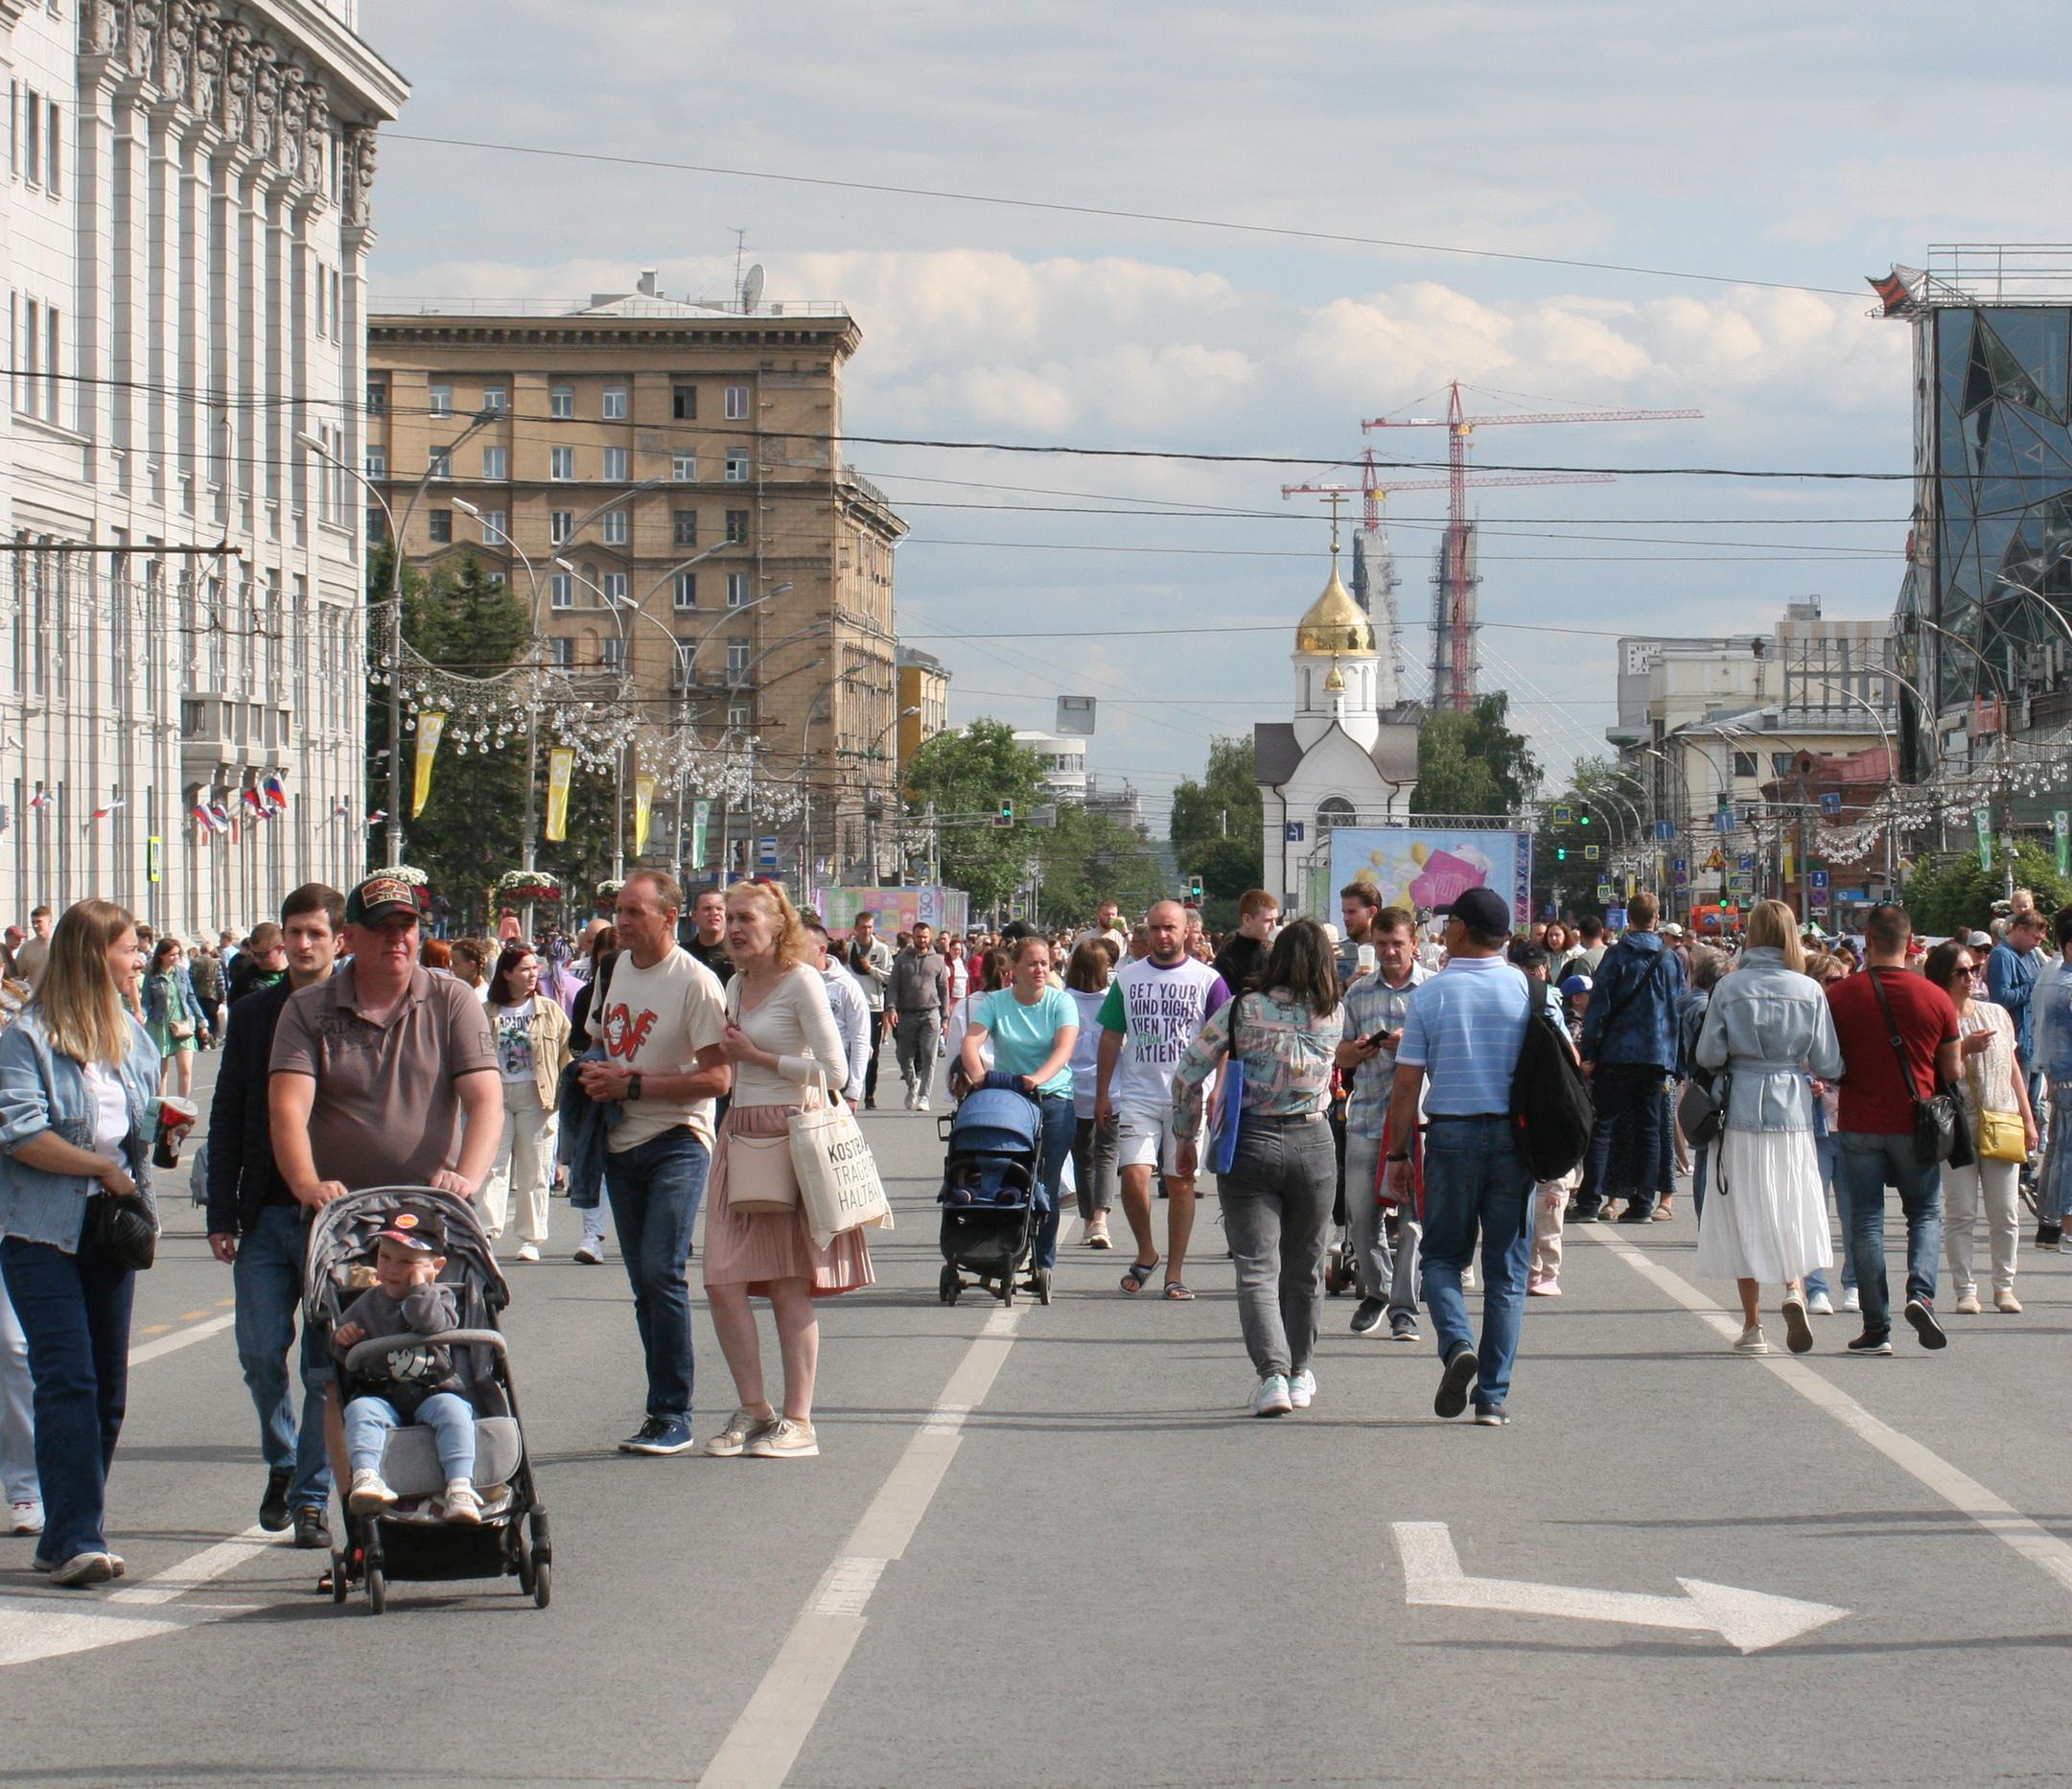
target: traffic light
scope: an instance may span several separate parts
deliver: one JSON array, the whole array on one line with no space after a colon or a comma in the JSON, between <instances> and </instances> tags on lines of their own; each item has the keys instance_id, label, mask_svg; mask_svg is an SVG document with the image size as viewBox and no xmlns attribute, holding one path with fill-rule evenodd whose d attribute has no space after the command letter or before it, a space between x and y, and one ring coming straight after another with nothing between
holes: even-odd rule
<instances>
[{"instance_id":1,"label":"traffic light","mask_svg":"<svg viewBox=\"0 0 2072 1789\"><path fill-rule=\"evenodd\" d=\"M999 810L994 822L996 826L1006 827L1013 825L1013 806L1011 800L1002 800L999 804Z\"/></svg>"},{"instance_id":2,"label":"traffic light","mask_svg":"<svg viewBox=\"0 0 2072 1789\"><path fill-rule=\"evenodd\" d=\"M1203 892L1203 883L1200 876L1197 875L1189 878L1188 887L1188 894L1189 898L1199 902L1202 897Z\"/></svg>"},{"instance_id":3,"label":"traffic light","mask_svg":"<svg viewBox=\"0 0 2072 1789\"><path fill-rule=\"evenodd\" d=\"M1568 848L1556 846L1555 854L1556 862L1565 862L1568 855Z\"/></svg>"},{"instance_id":4,"label":"traffic light","mask_svg":"<svg viewBox=\"0 0 2072 1789\"><path fill-rule=\"evenodd\" d=\"M1578 824L1583 826L1588 827L1591 824L1591 817L1587 811L1578 815Z\"/></svg>"}]
</instances>

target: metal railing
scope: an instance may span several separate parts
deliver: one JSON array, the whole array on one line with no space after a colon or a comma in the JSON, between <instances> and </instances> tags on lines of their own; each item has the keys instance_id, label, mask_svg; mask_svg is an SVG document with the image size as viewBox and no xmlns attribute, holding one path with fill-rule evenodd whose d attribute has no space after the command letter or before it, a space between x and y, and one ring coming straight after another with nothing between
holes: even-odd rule
<instances>
[{"instance_id":1,"label":"metal railing","mask_svg":"<svg viewBox=\"0 0 2072 1789\"><path fill-rule=\"evenodd\" d=\"M1927 262L1928 284L1922 297L1928 304L1974 302L2017 305L2072 303L2072 244L1998 244L1958 243L1930 244Z\"/></svg>"},{"instance_id":2,"label":"metal railing","mask_svg":"<svg viewBox=\"0 0 2072 1789\"><path fill-rule=\"evenodd\" d=\"M621 296L595 294L586 298L489 298L455 295L403 295L373 298L366 309L370 319L377 327L384 316L556 317L570 320L598 316L623 316L689 322L711 316L780 320L791 318L847 318L850 314L844 302L828 298L764 300L749 311L733 299L668 299L636 294Z\"/></svg>"}]
</instances>

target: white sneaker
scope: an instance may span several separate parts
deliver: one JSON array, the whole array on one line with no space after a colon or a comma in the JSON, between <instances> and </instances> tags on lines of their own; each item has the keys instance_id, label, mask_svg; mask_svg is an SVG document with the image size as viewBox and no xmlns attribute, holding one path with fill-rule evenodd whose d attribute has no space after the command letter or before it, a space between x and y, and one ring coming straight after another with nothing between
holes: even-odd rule
<instances>
[{"instance_id":1,"label":"white sneaker","mask_svg":"<svg viewBox=\"0 0 2072 1789\"><path fill-rule=\"evenodd\" d=\"M1305 1369L1290 1377L1289 1382L1289 1397L1294 1408L1299 1410L1311 1407L1316 1392L1316 1381L1313 1370Z\"/></svg>"},{"instance_id":2,"label":"white sneaker","mask_svg":"<svg viewBox=\"0 0 2072 1789\"><path fill-rule=\"evenodd\" d=\"M582 1265L601 1265L603 1259L601 1240L595 1241L586 1239L574 1252L572 1258L575 1263Z\"/></svg>"},{"instance_id":3,"label":"white sneaker","mask_svg":"<svg viewBox=\"0 0 2072 1789\"><path fill-rule=\"evenodd\" d=\"M44 1531L45 1518L42 1503L35 1500L19 1500L9 1503L11 1532L15 1535L39 1535Z\"/></svg>"},{"instance_id":4,"label":"white sneaker","mask_svg":"<svg viewBox=\"0 0 2072 1789\"><path fill-rule=\"evenodd\" d=\"M929 1100L923 1096L916 1100L914 1109L923 1113L929 1112L931 1108Z\"/></svg>"},{"instance_id":5,"label":"white sneaker","mask_svg":"<svg viewBox=\"0 0 2072 1789\"><path fill-rule=\"evenodd\" d=\"M1836 1312L1829 1294L1824 1291L1810 1295L1807 1301L1807 1311L1810 1315L1832 1316Z\"/></svg>"},{"instance_id":6,"label":"white sneaker","mask_svg":"<svg viewBox=\"0 0 2072 1789\"><path fill-rule=\"evenodd\" d=\"M910 1112L917 1109L916 1095L910 1086L903 1096L903 1109Z\"/></svg>"},{"instance_id":7,"label":"white sneaker","mask_svg":"<svg viewBox=\"0 0 2072 1789\"><path fill-rule=\"evenodd\" d=\"M1734 1346L1734 1352L1748 1355L1766 1355L1772 1352L1759 1326L1746 1327Z\"/></svg>"},{"instance_id":8,"label":"white sneaker","mask_svg":"<svg viewBox=\"0 0 2072 1789\"><path fill-rule=\"evenodd\" d=\"M1275 1417L1289 1413L1293 1406L1288 1379L1280 1375L1270 1375L1261 1381L1249 1405L1249 1414L1255 1417Z\"/></svg>"},{"instance_id":9,"label":"white sneaker","mask_svg":"<svg viewBox=\"0 0 2072 1789\"><path fill-rule=\"evenodd\" d=\"M1861 1311L1860 1291L1855 1289L1847 1289L1844 1294L1842 1310L1847 1313L1856 1313Z\"/></svg>"},{"instance_id":10,"label":"white sneaker","mask_svg":"<svg viewBox=\"0 0 2072 1789\"><path fill-rule=\"evenodd\" d=\"M520 1263L536 1264L541 1260L541 1251L537 1244L527 1241L518 1249L516 1258Z\"/></svg>"},{"instance_id":11,"label":"white sneaker","mask_svg":"<svg viewBox=\"0 0 2072 1789\"><path fill-rule=\"evenodd\" d=\"M376 1514L397 1504L398 1496L385 1482L377 1469L364 1468L354 1471L347 1500L349 1510L356 1515Z\"/></svg>"},{"instance_id":12,"label":"white sneaker","mask_svg":"<svg viewBox=\"0 0 2072 1789\"><path fill-rule=\"evenodd\" d=\"M454 1479L447 1484L443 1498L445 1517L449 1522L476 1525L481 1522L481 1502L472 1484L467 1479Z\"/></svg>"}]
</instances>

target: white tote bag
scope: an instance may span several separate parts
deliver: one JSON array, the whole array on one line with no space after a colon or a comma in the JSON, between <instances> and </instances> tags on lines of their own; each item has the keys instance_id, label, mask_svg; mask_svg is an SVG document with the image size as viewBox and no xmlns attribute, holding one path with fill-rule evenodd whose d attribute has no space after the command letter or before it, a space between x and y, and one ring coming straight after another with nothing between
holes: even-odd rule
<instances>
[{"instance_id":1,"label":"white tote bag","mask_svg":"<svg viewBox=\"0 0 2072 1789\"><path fill-rule=\"evenodd\" d=\"M816 1246L825 1247L834 1235L866 1225L890 1229L894 1221L880 1175L855 1118L846 1105L828 1101L818 1078L807 1083L803 1108L788 1123L791 1162L802 1195L808 1230Z\"/></svg>"}]
</instances>

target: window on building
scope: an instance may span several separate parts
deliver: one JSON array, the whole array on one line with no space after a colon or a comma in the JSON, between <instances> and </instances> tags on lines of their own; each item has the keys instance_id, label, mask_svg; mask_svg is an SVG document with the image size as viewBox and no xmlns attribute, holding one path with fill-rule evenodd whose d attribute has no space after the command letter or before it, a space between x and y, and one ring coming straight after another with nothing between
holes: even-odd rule
<instances>
[{"instance_id":1,"label":"window on building","mask_svg":"<svg viewBox=\"0 0 2072 1789\"><path fill-rule=\"evenodd\" d=\"M365 473L369 479L378 482L386 478L387 473L386 451L384 447L369 446L365 451Z\"/></svg>"},{"instance_id":2,"label":"window on building","mask_svg":"<svg viewBox=\"0 0 2072 1789\"><path fill-rule=\"evenodd\" d=\"M565 420L574 417L574 393L572 385L553 384L549 391L550 418Z\"/></svg>"},{"instance_id":3,"label":"window on building","mask_svg":"<svg viewBox=\"0 0 2072 1789\"><path fill-rule=\"evenodd\" d=\"M428 385L430 414L436 419L453 415L453 386L449 383L432 383Z\"/></svg>"},{"instance_id":4,"label":"window on building","mask_svg":"<svg viewBox=\"0 0 2072 1789\"><path fill-rule=\"evenodd\" d=\"M484 543L496 546L505 546L509 543L507 512L501 509L481 511L480 517Z\"/></svg>"},{"instance_id":5,"label":"window on building","mask_svg":"<svg viewBox=\"0 0 2072 1789\"><path fill-rule=\"evenodd\" d=\"M1734 775L1736 778L1755 778L1759 774L1759 761L1757 753L1737 751L1734 755Z\"/></svg>"},{"instance_id":6,"label":"window on building","mask_svg":"<svg viewBox=\"0 0 2072 1789\"><path fill-rule=\"evenodd\" d=\"M451 448L436 447L430 450L430 476L435 479L450 479L452 475L451 466Z\"/></svg>"},{"instance_id":7,"label":"window on building","mask_svg":"<svg viewBox=\"0 0 2072 1789\"><path fill-rule=\"evenodd\" d=\"M571 447L552 447L550 451L550 478L557 481L568 481L575 478L575 450Z\"/></svg>"},{"instance_id":8,"label":"window on building","mask_svg":"<svg viewBox=\"0 0 2072 1789\"><path fill-rule=\"evenodd\" d=\"M61 113L58 102L52 101L47 104L45 149L45 182L48 192L55 197L61 192Z\"/></svg>"},{"instance_id":9,"label":"window on building","mask_svg":"<svg viewBox=\"0 0 2072 1789\"><path fill-rule=\"evenodd\" d=\"M622 571L608 571L602 576L601 585L607 606L620 606L629 604L629 573Z\"/></svg>"},{"instance_id":10,"label":"window on building","mask_svg":"<svg viewBox=\"0 0 2072 1789\"><path fill-rule=\"evenodd\" d=\"M692 571L679 571L674 578L674 608L680 611L694 610L697 606L697 574Z\"/></svg>"},{"instance_id":11,"label":"window on building","mask_svg":"<svg viewBox=\"0 0 2072 1789\"><path fill-rule=\"evenodd\" d=\"M728 482L748 482L751 476L751 465L749 453L746 449L733 448L726 450L724 477Z\"/></svg>"},{"instance_id":12,"label":"window on building","mask_svg":"<svg viewBox=\"0 0 2072 1789\"><path fill-rule=\"evenodd\" d=\"M725 415L728 420L744 420L750 416L750 389L746 386L727 386L725 396Z\"/></svg>"},{"instance_id":13,"label":"window on building","mask_svg":"<svg viewBox=\"0 0 2072 1789\"><path fill-rule=\"evenodd\" d=\"M750 599L750 578L747 572L728 572L727 577L727 607L737 608L746 605Z\"/></svg>"},{"instance_id":14,"label":"window on building","mask_svg":"<svg viewBox=\"0 0 2072 1789\"><path fill-rule=\"evenodd\" d=\"M482 452L482 476L485 481L501 482L508 480L508 449L501 447L485 447Z\"/></svg>"},{"instance_id":15,"label":"window on building","mask_svg":"<svg viewBox=\"0 0 2072 1789\"><path fill-rule=\"evenodd\" d=\"M671 455L671 477L674 482L694 482L697 477L697 458L695 453L678 452Z\"/></svg>"},{"instance_id":16,"label":"window on building","mask_svg":"<svg viewBox=\"0 0 2072 1789\"><path fill-rule=\"evenodd\" d=\"M615 636L605 638L601 643L600 662L607 669L620 669L625 662L625 639Z\"/></svg>"},{"instance_id":17,"label":"window on building","mask_svg":"<svg viewBox=\"0 0 2072 1789\"><path fill-rule=\"evenodd\" d=\"M40 187L42 159L41 143L41 97L33 89L23 89L24 123L24 151L21 164L25 182L32 188Z\"/></svg>"},{"instance_id":18,"label":"window on building","mask_svg":"<svg viewBox=\"0 0 2072 1789\"><path fill-rule=\"evenodd\" d=\"M55 305L45 305L45 352L44 356L45 398L43 413L46 420L55 424L60 422L60 350L61 344L60 313Z\"/></svg>"},{"instance_id":19,"label":"window on building","mask_svg":"<svg viewBox=\"0 0 2072 1789\"><path fill-rule=\"evenodd\" d=\"M628 392L625 386L608 386L603 389L601 415L606 420L624 420L628 414Z\"/></svg>"},{"instance_id":20,"label":"window on building","mask_svg":"<svg viewBox=\"0 0 2072 1789\"><path fill-rule=\"evenodd\" d=\"M41 360L40 357L41 320L40 307L35 299L23 299L23 352L14 362L23 369L24 381L22 408L29 416L37 414L41 399Z\"/></svg>"},{"instance_id":21,"label":"window on building","mask_svg":"<svg viewBox=\"0 0 2072 1789\"><path fill-rule=\"evenodd\" d=\"M386 382L370 380L365 386L365 408L368 415L374 417L385 416L388 389Z\"/></svg>"},{"instance_id":22,"label":"window on building","mask_svg":"<svg viewBox=\"0 0 2072 1789\"><path fill-rule=\"evenodd\" d=\"M385 539L385 514L379 507L370 505L365 512L366 523L365 537L370 544L379 544Z\"/></svg>"},{"instance_id":23,"label":"window on building","mask_svg":"<svg viewBox=\"0 0 2072 1789\"><path fill-rule=\"evenodd\" d=\"M749 514L747 510L731 509L725 512L725 539L729 544L745 545L749 539Z\"/></svg>"},{"instance_id":24,"label":"window on building","mask_svg":"<svg viewBox=\"0 0 2072 1789\"><path fill-rule=\"evenodd\" d=\"M677 384L672 389L672 413L676 420L695 420L697 415L697 395L695 386Z\"/></svg>"},{"instance_id":25,"label":"window on building","mask_svg":"<svg viewBox=\"0 0 2072 1789\"><path fill-rule=\"evenodd\" d=\"M550 543L557 546L566 545L573 538L573 512L570 510L553 510L550 514Z\"/></svg>"},{"instance_id":26,"label":"window on building","mask_svg":"<svg viewBox=\"0 0 2072 1789\"><path fill-rule=\"evenodd\" d=\"M1788 751L1770 753L1772 775L1779 778L1784 777L1792 773L1794 765L1794 755Z\"/></svg>"},{"instance_id":27,"label":"window on building","mask_svg":"<svg viewBox=\"0 0 2072 1789\"><path fill-rule=\"evenodd\" d=\"M615 482L628 482L631 476L631 458L630 450L623 448L605 448L603 452L603 463L602 476L605 480Z\"/></svg>"},{"instance_id":28,"label":"window on building","mask_svg":"<svg viewBox=\"0 0 2072 1789\"><path fill-rule=\"evenodd\" d=\"M314 298L314 332L319 338L327 335L326 322L327 297L321 261L315 261L313 284Z\"/></svg>"},{"instance_id":29,"label":"window on building","mask_svg":"<svg viewBox=\"0 0 2072 1789\"><path fill-rule=\"evenodd\" d=\"M567 638L551 638L547 641L548 664L558 668L571 668L574 662L574 641Z\"/></svg>"},{"instance_id":30,"label":"window on building","mask_svg":"<svg viewBox=\"0 0 2072 1789\"><path fill-rule=\"evenodd\" d=\"M729 704L727 712L729 728L737 731L745 731L751 727L751 711L750 705L746 703Z\"/></svg>"},{"instance_id":31,"label":"window on building","mask_svg":"<svg viewBox=\"0 0 2072 1789\"><path fill-rule=\"evenodd\" d=\"M730 679L736 679L745 674L749 666L751 652L751 641L746 637L731 637L727 642L727 668Z\"/></svg>"},{"instance_id":32,"label":"window on building","mask_svg":"<svg viewBox=\"0 0 2072 1789\"><path fill-rule=\"evenodd\" d=\"M486 385L482 388L481 406L483 409L501 413L508 410L508 387L501 385Z\"/></svg>"},{"instance_id":33,"label":"window on building","mask_svg":"<svg viewBox=\"0 0 2072 1789\"><path fill-rule=\"evenodd\" d=\"M678 547L695 547L697 544L697 515L694 510L680 510L672 511L672 545Z\"/></svg>"},{"instance_id":34,"label":"window on building","mask_svg":"<svg viewBox=\"0 0 2072 1789\"><path fill-rule=\"evenodd\" d=\"M614 509L606 512L601 519L603 544L622 546L628 544L630 533L630 517L624 509Z\"/></svg>"},{"instance_id":35,"label":"window on building","mask_svg":"<svg viewBox=\"0 0 2072 1789\"><path fill-rule=\"evenodd\" d=\"M571 573L557 571L551 574L549 585L550 606L555 609L571 609L574 605L574 580Z\"/></svg>"},{"instance_id":36,"label":"window on building","mask_svg":"<svg viewBox=\"0 0 2072 1789\"><path fill-rule=\"evenodd\" d=\"M490 587L501 589L506 585L506 577L504 572L501 570L490 570L485 575L485 581Z\"/></svg>"},{"instance_id":37,"label":"window on building","mask_svg":"<svg viewBox=\"0 0 2072 1789\"><path fill-rule=\"evenodd\" d=\"M428 512L430 538L433 544L450 544L453 540L453 510L434 507Z\"/></svg>"}]
</instances>

